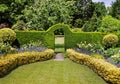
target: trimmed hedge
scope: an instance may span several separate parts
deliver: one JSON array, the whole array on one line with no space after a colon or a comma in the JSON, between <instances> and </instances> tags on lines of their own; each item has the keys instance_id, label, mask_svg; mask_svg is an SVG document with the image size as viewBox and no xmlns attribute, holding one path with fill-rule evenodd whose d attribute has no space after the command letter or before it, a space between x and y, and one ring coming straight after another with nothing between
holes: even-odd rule
<instances>
[{"instance_id":1,"label":"trimmed hedge","mask_svg":"<svg viewBox=\"0 0 120 84\"><path fill-rule=\"evenodd\" d=\"M67 48L71 48L75 47L77 43L84 42L86 41L88 43L102 43L103 36L105 35L105 34L98 32L82 32L78 33L76 32L72 32L72 33L68 35L68 33L66 39L65 37L66 42L66 46ZM71 39L70 40L70 38L71 38Z\"/></svg>"},{"instance_id":2,"label":"trimmed hedge","mask_svg":"<svg viewBox=\"0 0 120 84\"><path fill-rule=\"evenodd\" d=\"M60 29L62 29L64 32L64 42L65 44L64 43L65 49L66 49L75 47L77 43L84 42L85 42L85 41L89 43L94 43L92 42L96 43L100 42L101 44L102 42L103 37L105 34L97 32L91 32L93 33L89 32L72 32L72 31L68 25L64 24L57 24L55 25L54 25L51 27L46 31L16 31L17 37L17 38L19 41L21 45L25 44L32 40L35 41L39 40L42 41L43 44L47 47L53 49L55 49L55 38L54 31Z\"/></svg>"},{"instance_id":3,"label":"trimmed hedge","mask_svg":"<svg viewBox=\"0 0 120 84\"><path fill-rule=\"evenodd\" d=\"M21 65L32 63L34 62L47 60L52 58L54 54L54 51L50 49L46 50L42 52L27 52L16 54L8 54L7 56L3 57L0 58L0 77L2 77L9 73L10 71L17 67Z\"/></svg>"},{"instance_id":4,"label":"trimmed hedge","mask_svg":"<svg viewBox=\"0 0 120 84\"><path fill-rule=\"evenodd\" d=\"M49 34L45 31L16 31L16 34L18 41L20 44L21 45L29 43L31 41L38 41L39 40L40 41L48 48L54 49L53 43L54 45L53 41L52 37L53 39L53 36Z\"/></svg>"},{"instance_id":5,"label":"trimmed hedge","mask_svg":"<svg viewBox=\"0 0 120 84\"><path fill-rule=\"evenodd\" d=\"M112 84L120 84L120 68L117 67L109 63L102 59L97 59L92 57L88 55L78 53L71 49L68 49L67 51L68 57L72 60L77 63L82 64L87 66L93 70L105 80L109 83Z\"/></svg>"}]
</instances>

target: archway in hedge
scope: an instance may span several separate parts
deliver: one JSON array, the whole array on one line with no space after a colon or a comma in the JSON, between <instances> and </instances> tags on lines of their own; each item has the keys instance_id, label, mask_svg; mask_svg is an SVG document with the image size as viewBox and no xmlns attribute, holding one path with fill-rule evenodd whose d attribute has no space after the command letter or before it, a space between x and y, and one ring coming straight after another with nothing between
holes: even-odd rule
<instances>
[{"instance_id":1,"label":"archway in hedge","mask_svg":"<svg viewBox=\"0 0 120 84\"><path fill-rule=\"evenodd\" d=\"M66 51L67 45L68 44L66 40L70 37L68 36L71 35L70 27L68 25L64 24L57 24L55 25L54 25L47 30L48 35L49 35L53 36L49 39L52 41L53 45L52 46L54 50L55 48L55 33L53 33L57 30L62 29L64 33L64 48Z\"/></svg>"}]
</instances>

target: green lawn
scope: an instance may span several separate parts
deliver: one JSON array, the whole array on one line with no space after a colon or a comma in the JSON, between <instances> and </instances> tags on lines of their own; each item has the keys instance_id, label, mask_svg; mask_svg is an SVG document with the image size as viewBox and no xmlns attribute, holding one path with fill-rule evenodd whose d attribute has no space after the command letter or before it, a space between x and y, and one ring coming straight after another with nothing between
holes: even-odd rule
<instances>
[{"instance_id":1,"label":"green lawn","mask_svg":"<svg viewBox=\"0 0 120 84\"><path fill-rule=\"evenodd\" d=\"M100 77L87 67L79 64L77 64L73 62L68 59L63 60L65 61L56 61L52 60L41 62L34 63L26 65L21 66L17 68L5 77L4 78L0 78L0 84L106 84L106 82L102 79Z\"/></svg>"}]
</instances>

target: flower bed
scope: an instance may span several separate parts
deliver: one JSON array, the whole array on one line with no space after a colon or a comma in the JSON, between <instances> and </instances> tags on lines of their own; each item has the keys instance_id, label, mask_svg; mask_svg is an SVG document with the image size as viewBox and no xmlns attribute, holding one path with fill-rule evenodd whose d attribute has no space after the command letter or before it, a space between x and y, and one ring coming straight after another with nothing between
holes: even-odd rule
<instances>
[{"instance_id":1,"label":"flower bed","mask_svg":"<svg viewBox=\"0 0 120 84\"><path fill-rule=\"evenodd\" d=\"M16 54L8 54L8 55L4 57L0 57L0 77L2 77L9 73L10 71L17 67L21 65L32 63L34 62L47 60L53 57L54 53L54 51L50 49L48 49L42 52L27 52Z\"/></svg>"},{"instance_id":2,"label":"flower bed","mask_svg":"<svg viewBox=\"0 0 120 84\"><path fill-rule=\"evenodd\" d=\"M88 55L78 53L71 49L68 49L67 52L68 57L72 60L77 63L86 65L87 66L93 70L105 80L109 83L112 84L120 84L120 68L118 68L115 66L109 63L102 59L97 59L92 57Z\"/></svg>"}]
</instances>

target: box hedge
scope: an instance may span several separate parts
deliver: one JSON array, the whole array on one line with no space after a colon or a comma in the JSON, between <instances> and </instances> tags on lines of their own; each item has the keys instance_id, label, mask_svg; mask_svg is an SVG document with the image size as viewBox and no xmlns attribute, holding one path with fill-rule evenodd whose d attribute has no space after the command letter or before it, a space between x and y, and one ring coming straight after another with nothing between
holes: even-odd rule
<instances>
[{"instance_id":1,"label":"box hedge","mask_svg":"<svg viewBox=\"0 0 120 84\"><path fill-rule=\"evenodd\" d=\"M29 43L31 41L38 41L39 40L40 41L48 48L54 49L54 46L51 44L55 44L51 42L54 42L52 41L53 39L52 40L53 37L45 31L16 31L16 34L18 41L20 44L21 45Z\"/></svg>"},{"instance_id":2,"label":"box hedge","mask_svg":"<svg viewBox=\"0 0 120 84\"><path fill-rule=\"evenodd\" d=\"M7 56L3 57L0 58L0 77L2 77L9 73L10 71L17 67L21 65L27 64L39 61L42 61L50 59L54 56L54 51L50 49L46 50L42 52L27 52L16 54L8 54Z\"/></svg>"},{"instance_id":3,"label":"box hedge","mask_svg":"<svg viewBox=\"0 0 120 84\"><path fill-rule=\"evenodd\" d=\"M56 31L58 29L62 29L64 32L64 43L65 49L72 48L76 46L76 44L82 42L80 41L84 42L84 41L92 43L91 42L97 43L100 42L101 44L102 40L102 39L105 34L97 32L72 32L69 26L65 24L57 24L55 25L54 25L51 27L46 31L16 31L17 37L17 38L19 41L21 45L22 45L29 42L31 40L35 41L39 40L43 42L46 47L53 49L55 49L55 38L54 31Z\"/></svg>"},{"instance_id":4,"label":"box hedge","mask_svg":"<svg viewBox=\"0 0 120 84\"><path fill-rule=\"evenodd\" d=\"M68 48L67 53L68 57L75 62L81 64L85 65L92 69L94 71L105 80L109 83L112 84L120 84L120 68L117 67L109 63L102 59L97 59L92 57L88 55L78 53L73 50L69 49Z\"/></svg>"}]
</instances>

